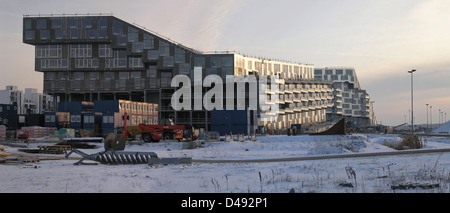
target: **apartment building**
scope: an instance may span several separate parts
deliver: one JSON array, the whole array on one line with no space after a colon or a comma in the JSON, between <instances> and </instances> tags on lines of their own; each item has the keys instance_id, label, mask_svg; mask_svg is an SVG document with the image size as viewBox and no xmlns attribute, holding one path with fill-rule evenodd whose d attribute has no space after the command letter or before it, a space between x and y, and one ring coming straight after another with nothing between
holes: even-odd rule
<instances>
[{"instance_id":1,"label":"apartment building","mask_svg":"<svg viewBox=\"0 0 450 213\"><path fill-rule=\"evenodd\" d=\"M23 16L23 42L35 46L35 70L44 73L44 92L62 101L70 102L74 101L125 100L158 104L158 119L173 118L176 124L191 124L196 128L208 130L220 130L232 126L239 127L235 132L247 133L260 127L275 129L287 128L292 124L311 124L326 121L326 109L332 106L332 93L330 81L314 79L314 65L252 57L233 52L217 52L207 53L190 48L138 25L129 23L110 15L51 15L47 16L40 15L36 16ZM194 67L202 67L202 82L208 75L217 75L225 81L226 76L255 76L259 80L277 75L279 88L275 93L270 88L264 93L269 97L278 97L278 101L273 104L279 107L274 120L261 119L265 112L259 108L255 110L244 110L247 116L235 116L243 110L224 111L231 116L243 119L236 125L235 120L224 123L223 115L215 110L173 110L172 97L177 88L171 86L172 78L178 75L185 75L194 81ZM245 93L246 104L253 98L259 99L260 94L252 95ZM212 88L202 87L202 96Z\"/></svg>"},{"instance_id":2,"label":"apartment building","mask_svg":"<svg viewBox=\"0 0 450 213\"><path fill-rule=\"evenodd\" d=\"M333 107L329 108L326 113L328 120L334 120L346 117L348 122L355 127L365 127L376 124L376 119L373 107L373 104L367 91L362 89L358 80L355 69L351 67L327 67L323 68L314 68L314 78L317 80L325 80L332 81L333 89L334 103Z\"/></svg>"}]
</instances>

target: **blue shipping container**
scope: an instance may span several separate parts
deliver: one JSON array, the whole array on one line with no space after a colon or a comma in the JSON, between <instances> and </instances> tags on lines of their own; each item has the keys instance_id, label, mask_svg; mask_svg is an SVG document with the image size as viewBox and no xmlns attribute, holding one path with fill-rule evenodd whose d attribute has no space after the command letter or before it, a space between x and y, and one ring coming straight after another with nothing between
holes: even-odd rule
<instances>
[{"instance_id":1,"label":"blue shipping container","mask_svg":"<svg viewBox=\"0 0 450 213\"><path fill-rule=\"evenodd\" d=\"M119 112L119 101L117 100L97 100L99 101L94 101L94 110L95 112L108 113Z\"/></svg>"},{"instance_id":2,"label":"blue shipping container","mask_svg":"<svg viewBox=\"0 0 450 213\"><path fill-rule=\"evenodd\" d=\"M94 103L92 102L60 102L58 105L58 111L61 112L68 112L75 113L93 111L94 109Z\"/></svg>"}]
</instances>

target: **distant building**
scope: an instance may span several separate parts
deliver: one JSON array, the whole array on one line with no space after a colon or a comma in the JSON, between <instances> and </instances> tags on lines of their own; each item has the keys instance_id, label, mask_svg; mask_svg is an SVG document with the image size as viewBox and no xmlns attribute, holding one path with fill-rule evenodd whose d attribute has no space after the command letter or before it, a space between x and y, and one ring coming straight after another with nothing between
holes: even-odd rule
<instances>
[{"instance_id":1,"label":"distant building","mask_svg":"<svg viewBox=\"0 0 450 213\"><path fill-rule=\"evenodd\" d=\"M338 68L330 67L324 68L315 68L314 73L314 78L317 80L328 80L333 82L334 107L327 109L327 120L334 120L346 117L348 122L351 122L352 125L356 127L365 127L376 124L376 117L373 108L373 104L370 100L369 94L364 90L361 87L354 68L348 67L340 67Z\"/></svg>"},{"instance_id":2,"label":"distant building","mask_svg":"<svg viewBox=\"0 0 450 213\"><path fill-rule=\"evenodd\" d=\"M0 90L0 104L8 104L13 105L17 107L17 109L16 109L18 114L23 114L25 110L24 109L24 98L23 91L19 90L18 91L18 87L13 85L9 85L8 87L7 85L5 90Z\"/></svg>"},{"instance_id":3,"label":"distant building","mask_svg":"<svg viewBox=\"0 0 450 213\"><path fill-rule=\"evenodd\" d=\"M0 90L0 104L8 104L16 106L18 114L42 114L46 111L52 111L55 109L53 99L54 98L50 95L39 93L38 94L37 89L31 88L26 88L25 91L19 90L17 86L6 86L6 90Z\"/></svg>"},{"instance_id":4,"label":"distant building","mask_svg":"<svg viewBox=\"0 0 450 213\"><path fill-rule=\"evenodd\" d=\"M54 111L55 107L54 103L53 96L45 94L39 93L38 94L37 89L33 88L27 88L25 89L24 100L24 104L25 114L42 114L46 111Z\"/></svg>"}]
</instances>

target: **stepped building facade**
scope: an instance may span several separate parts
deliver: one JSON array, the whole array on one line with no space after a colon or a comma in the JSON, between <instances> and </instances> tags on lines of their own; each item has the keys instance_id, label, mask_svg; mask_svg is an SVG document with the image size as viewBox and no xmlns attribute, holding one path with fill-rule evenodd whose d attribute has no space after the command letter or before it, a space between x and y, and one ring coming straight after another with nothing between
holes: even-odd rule
<instances>
[{"instance_id":1,"label":"stepped building facade","mask_svg":"<svg viewBox=\"0 0 450 213\"><path fill-rule=\"evenodd\" d=\"M326 113L335 107L331 79L319 79L314 76L314 65L273 60L265 58L252 57L233 52L221 52L207 53L190 48L144 28L124 21L111 15L93 15L74 16L60 15L40 16L23 16L23 42L35 46L35 70L44 74L44 93L52 95L62 102L108 100L126 100L159 104L158 119L172 118L176 124L189 124L201 129L217 131L223 134L231 130L235 133L249 133L263 129L285 129L294 124L309 125L326 121ZM255 76L258 82L263 79L269 83L272 77L277 76L276 88L271 88L270 84L261 92L258 84L258 95L249 95L249 85L246 86L245 98L247 107L243 110L209 110L203 109L175 110L172 104L172 97L179 87L171 87L172 79L178 75L186 75L194 82L194 71L195 67L201 67L201 80L210 75L216 75L222 78L225 84L226 76ZM273 119L262 119L264 115L272 113L262 109L260 105L255 109L247 108L252 99L259 100L262 94L267 97L267 105L278 107ZM212 87L202 87L202 96L209 91Z\"/></svg>"}]
</instances>

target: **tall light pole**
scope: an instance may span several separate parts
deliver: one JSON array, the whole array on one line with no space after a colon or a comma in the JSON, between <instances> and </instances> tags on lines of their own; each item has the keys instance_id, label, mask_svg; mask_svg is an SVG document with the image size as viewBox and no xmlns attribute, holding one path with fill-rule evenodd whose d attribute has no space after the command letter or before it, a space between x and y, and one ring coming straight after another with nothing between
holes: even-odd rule
<instances>
[{"instance_id":1,"label":"tall light pole","mask_svg":"<svg viewBox=\"0 0 450 213\"><path fill-rule=\"evenodd\" d=\"M438 113L439 118L438 116L439 120L438 125L439 123L438 128L439 128L441 124L441 109L439 109L439 115Z\"/></svg>"},{"instance_id":2,"label":"tall light pole","mask_svg":"<svg viewBox=\"0 0 450 213\"><path fill-rule=\"evenodd\" d=\"M414 69L410 71L407 72L411 74L411 123L412 125L411 130L411 134L413 134L414 130L414 120L413 103L413 73L417 71Z\"/></svg>"},{"instance_id":3,"label":"tall light pole","mask_svg":"<svg viewBox=\"0 0 450 213\"><path fill-rule=\"evenodd\" d=\"M429 128L428 115L428 108L429 104L426 104L427 114L427 128Z\"/></svg>"},{"instance_id":4,"label":"tall light pole","mask_svg":"<svg viewBox=\"0 0 450 213\"><path fill-rule=\"evenodd\" d=\"M433 130L432 114L432 107L430 104L430 125Z\"/></svg>"}]
</instances>

